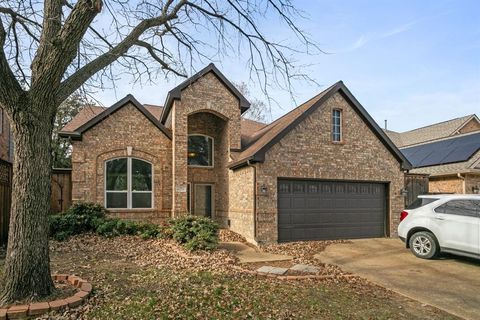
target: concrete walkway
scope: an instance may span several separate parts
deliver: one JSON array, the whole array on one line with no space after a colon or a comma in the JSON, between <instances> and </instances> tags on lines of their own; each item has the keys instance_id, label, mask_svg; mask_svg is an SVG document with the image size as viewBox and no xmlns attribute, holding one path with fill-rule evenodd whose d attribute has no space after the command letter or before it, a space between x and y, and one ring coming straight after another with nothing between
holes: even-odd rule
<instances>
[{"instance_id":1,"label":"concrete walkway","mask_svg":"<svg viewBox=\"0 0 480 320\"><path fill-rule=\"evenodd\" d=\"M286 261L294 259L292 256L282 255L258 251L251 247L243 243L239 242L221 242L218 247L230 251L238 258L240 263L250 263L263 262L282 261Z\"/></svg>"},{"instance_id":2,"label":"concrete walkway","mask_svg":"<svg viewBox=\"0 0 480 320\"><path fill-rule=\"evenodd\" d=\"M480 261L471 259L458 258L450 256L436 260L427 260L416 258L404 245L399 239L369 239L365 240L356 240L352 243L331 245L315 257L324 263L338 265L345 271L356 274L382 286L419 301L436 307L457 316L469 319L480 319Z\"/></svg>"}]
</instances>

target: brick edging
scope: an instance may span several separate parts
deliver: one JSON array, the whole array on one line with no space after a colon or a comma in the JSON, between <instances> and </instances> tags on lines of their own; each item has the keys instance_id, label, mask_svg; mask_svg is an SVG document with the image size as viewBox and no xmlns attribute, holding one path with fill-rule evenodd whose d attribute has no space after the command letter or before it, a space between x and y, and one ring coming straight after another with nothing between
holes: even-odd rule
<instances>
[{"instance_id":1,"label":"brick edging","mask_svg":"<svg viewBox=\"0 0 480 320\"><path fill-rule=\"evenodd\" d=\"M75 287L79 289L74 295L63 299L54 300L50 301L33 303L22 305L15 305L8 308L0 309L0 320L15 319L23 318L29 316L38 316L49 312L50 311L56 311L67 307L74 308L80 306L90 294L92 290L92 285L88 282L77 276L62 274L56 274L51 276L54 281L66 281Z\"/></svg>"},{"instance_id":2,"label":"brick edging","mask_svg":"<svg viewBox=\"0 0 480 320\"><path fill-rule=\"evenodd\" d=\"M246 269L239 266L234 266L234 269L247 274L264 277L269 278L273 278L281 280L301 280L314 279L318 280L333 279L337 279L342 278L346 279L351 278L356 276L351 274L333 275L298 275L292 276L278 275L258 272L254 270Z\"/></svg>"}]
</instances>

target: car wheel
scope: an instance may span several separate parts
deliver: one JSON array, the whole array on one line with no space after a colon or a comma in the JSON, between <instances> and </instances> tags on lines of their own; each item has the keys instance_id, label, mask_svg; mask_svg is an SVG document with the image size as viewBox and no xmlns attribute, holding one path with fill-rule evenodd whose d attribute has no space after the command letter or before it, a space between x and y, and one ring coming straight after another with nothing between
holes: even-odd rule
<instances>
[{"instance_id":1,"label":"car wheel","mask_svg":"<svg viewBox=\"0 0 480 320\"><path fill-rule=\"evenodd\" d=\"M431 259L437 256L439 251L439 247L435 238L433 234L425 231L420 231L422 232L417 232L410 237L409 242L410 249L414 255L420 258L427 259Z\"/></svg>"}]
</instances>

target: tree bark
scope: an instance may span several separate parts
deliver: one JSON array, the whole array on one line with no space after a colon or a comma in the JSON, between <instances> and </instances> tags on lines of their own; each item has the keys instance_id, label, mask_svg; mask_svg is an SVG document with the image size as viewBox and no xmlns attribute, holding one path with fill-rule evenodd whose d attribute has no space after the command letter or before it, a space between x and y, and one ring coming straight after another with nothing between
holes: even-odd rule
<instances>
[{"instance_id":1,"label":"tree bark","mask_svg":"<svg viewBox=\"0 0 480 320\"><path fill-rule=\"evenodd\" d=\"M51 278L48 239L49 234L48 213L50 208L51 176L51 147L50 143L53 126L53 119L51 110L54 102L43 99L24 99L23 103L11 117L14 146L12 203L9 234L4 276L4 287L0 295L0 305L23 299L35 300L36 298L48 295L52 293L54 286Z\"/></svg>"}]
</instances>

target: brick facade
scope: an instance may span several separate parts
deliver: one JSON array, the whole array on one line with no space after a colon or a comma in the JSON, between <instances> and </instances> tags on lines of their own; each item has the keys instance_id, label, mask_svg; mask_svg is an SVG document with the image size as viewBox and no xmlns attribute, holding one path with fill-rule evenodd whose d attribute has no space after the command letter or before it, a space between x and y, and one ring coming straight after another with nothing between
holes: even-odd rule
<instances>
[{"instance_id":1,"label":"brick facade","mask_svg":"<svg viewBox=\"0 0 480 320\"><path fill-rule=\"evenodd\" d=\"M389 231L391 235L395 235L399 214L403 208L404 200L400 193L404 183L403 173L400 168L400 164L340 94L336 93L333 97L290 132L266 153L265 162L257 165L257 191L258 196L257 209L257 240L268 243L277 241L277 177L339 180L372 181L389 183ZM343 142L339 144L332 143L330 126L332 109L342 109L343 119ZM258 189L261 186L267 186L267 193L261 193Z\"/></svg>"},{"instance_id":2,"label":"brick facade","mask_svg":"<svg viewBox=\"0 0 480 320\"><path fill-rule=\"evenodd\" d=\"M430 177L429 182L429 192L436 193L448 193L469 194L473 194L476 190L480 189L480 174L461 174L460 177L458 175L454 175L437 177Z\"/></svg>"},{"instance_id":3,"label":"brick facade","mask_svg":"<svg viewBox=\"0 0 480 320\"><path fill-rule=\"evenodd\" d=\"M429 193L457 193L461 194L465 192L464 191L463 180L459 178L455 175L456 176L438 177L429 177Z\"/></svg>"},{"instance_id":4,"label":"brick facade","mask_svg":"<svg viewBox=\"0 0 480 320\"><path fill-rule=\"evenodd\" d=\"M157 222L161 222L170 217L171 211L172 180L171 169L171 140L154 125L133 105L129 103L83 134L83 141L73 141L72 164L72 195L73 201L87 201L96 202L105 205L104 190L104 179L105 161L119 157L126 157L130 156L151 162L153 166L153 194L154 208L150 210L119 209L109 210L112 216L130 219ZM131 146L131 155L127 153Z\"/></svg>"},{"instance_id":5,"label":"brick facade","mask_svg":"<svg viewBox=\"0 0 480 320\"><path fill-rule=\"evenodd\" d=\"M110 210L111 215L125 218L161 222L169 218L184 215L188 212L187 195L190 189L191 210L194 214L195 185L209 184L213 186L214 208L212 218L221 224L243 235L249 242L268 243L277 242L277 181L278 177L383 182L388 186L388 233L394 236L398 222L398 214L403 208L403 198L400 193L403 186L403 172L399 161L372 130L339 91L334 92L322 102L321 106L289 131L286 135L268 149L263 162L253 161L230 169L241 153L241 110L244 99L214 72L207 72L187 85L168 105L168 114L162 119L171 132L163 131L143 114L139 105L129 102L83 133L81 141L73 141L72 168L73 201L92 201L105 205L105 161L119 157L135 157L152 163L154 174L154 209L136 210L122 209ZM188 136L192 134L206 135L214 139L214 165L210 167L200 167L188 166ZM343 110L343 142L335 144L331 142L331 116L333 108Z\"/></svg>"},{"instance_id":6,"label":"brick facade","mask_svg":"<svg viewBox=\"0 0 480 320\"><path fill-rule=\"evenodd\" d=\"M190 182L194 188L195 183L208 182L214 184L215 214L214 218L225 225L228 207L228 171L227 167L230 149L240 149L240 116L239 101L212 72L206 74L182 91L180 100L175 101L171 111L171 122L173 141L173 185L172 190L174 191L173 216L187 213L187 187ZM187 165L187 140L190 133L206 134L214 137L215 141L216 156L214 160L215 164L214 168L192 168Z\"/></svg>"}]
</instances>

